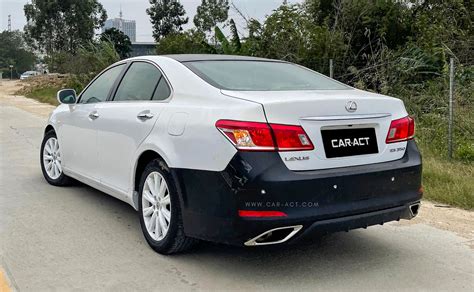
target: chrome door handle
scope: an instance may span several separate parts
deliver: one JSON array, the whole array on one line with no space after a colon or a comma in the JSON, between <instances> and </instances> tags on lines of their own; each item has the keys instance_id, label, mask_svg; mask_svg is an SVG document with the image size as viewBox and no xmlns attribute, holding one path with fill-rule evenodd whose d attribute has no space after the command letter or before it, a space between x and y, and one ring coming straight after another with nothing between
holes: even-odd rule
<instances>
[{"instance_id":1,"label":"chrome door handle","mask_svg":"<svg viewBox=\"0 0 474 292\"><path fill-rule=\"evenodd\" d=\"M137 118L144 121L145 120L147 120L152 118L155 116L151 113L139 113L137 116Z\"/></svg>"},{"instance_id":2,"label":"chrome door handle","mask_svg":"<svg viewBox=\"0 0 474 292\"><path fill-rule=\"evenodd\" d=\"M89 118L93 120L97 119L99 117L99 113L98 115L97 111L93 111L95 112L92 112L89 114Z\"/></svg>"}]
</instances>

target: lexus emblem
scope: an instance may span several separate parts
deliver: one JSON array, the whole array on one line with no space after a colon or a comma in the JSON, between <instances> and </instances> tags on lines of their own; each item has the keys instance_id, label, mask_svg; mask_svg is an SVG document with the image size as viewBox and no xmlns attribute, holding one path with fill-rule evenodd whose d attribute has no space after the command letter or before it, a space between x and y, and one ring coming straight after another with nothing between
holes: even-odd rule
<instances>
[{"instance_id":1,"label":"lexus emblem","mask_svg":"<svg viewBox=\"0 0 474 292\"><path fill-rule=\"evenodd\" d=\"M355 112L357 109L357 105L355 101L351 101L347 102L347 103L345 107L348 112Z\"/></svg>"}]
</instances>

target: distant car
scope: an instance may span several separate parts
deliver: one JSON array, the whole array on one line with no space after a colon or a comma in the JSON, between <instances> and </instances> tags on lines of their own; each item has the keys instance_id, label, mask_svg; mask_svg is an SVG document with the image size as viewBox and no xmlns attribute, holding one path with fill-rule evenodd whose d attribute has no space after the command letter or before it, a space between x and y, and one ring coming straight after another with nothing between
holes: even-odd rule
<instances>
[{"instance_id":1,"label":"distant car","mask_svg":"<svg viewBox=\"0 0 474 292\"><path fill-rule=\"evenodd\" d=\"M24 72L24 73L20 75L20 80L23 80L31 77L34 76L38 75L39 74L35 71L28 71Z\"/></svg>"},{"instance_id":2,"label":"distant car","mask_svg":"<svg viewBox=\"0 0 474 292\"><path fill-rule=\"evenodd\" d=\"M128 203L138 210L142 230L149 245L159 253L168 254L186 250L198 239L245 246L257 246L292 242L311 235L362 228L395 220L410 219L417 215L422 195L421 178L421 157L414 140L414 120L409 117L401 100L355 89L301 66L282 61L240 56L202 55L172 55L139 57L121 61L104 70L76 97L74 90L66 89L58 92L59 107L53 111L46 127L40 155L43 175L50 184L60 186L67 185L72 177Z\"/></svg>"}]
</instances>

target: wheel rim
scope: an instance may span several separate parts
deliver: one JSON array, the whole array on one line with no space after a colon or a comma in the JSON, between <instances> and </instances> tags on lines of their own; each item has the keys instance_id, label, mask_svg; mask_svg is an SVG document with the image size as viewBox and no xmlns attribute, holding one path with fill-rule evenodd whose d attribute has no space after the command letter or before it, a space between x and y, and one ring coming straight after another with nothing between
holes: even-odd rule
<instances>
[{"instance_id":1,"label":"wheel rim","mask_svg":"<svg viewBox=\"0 0 474 292\"><path fill-rule=\"evenodd\" d=\"M171 214L171 205L169 189L165 179L159 172L152 172L146 178L142 193L142 214L148 234L155 240L158 241L162 240L166 235L170 226Z\"/></svg>"},{"instance_id":2,"label":"wheel rim","mask_svg":"<svg viewBox=\"0 0 474 292\"><path fill-rule=\"evenodd\" d=\"M55 179L59 178L62 173L61 159L61 155L59 147L59 143L55 137L51 137L46 141L43 152L43 162L44 168L46 172L51 179Z\"/></svg>"}]
</instances>

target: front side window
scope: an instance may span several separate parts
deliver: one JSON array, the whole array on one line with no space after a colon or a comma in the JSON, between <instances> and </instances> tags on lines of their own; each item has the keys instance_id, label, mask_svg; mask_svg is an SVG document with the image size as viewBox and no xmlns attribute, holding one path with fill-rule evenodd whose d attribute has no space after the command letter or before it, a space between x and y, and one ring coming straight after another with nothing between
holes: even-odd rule
<instances>
[{"instance_id":1,"label":"front side window","mask_svg":"<svg viewBox=\"0 0 474 292\"><path fill-rule=\"evenodd\" d=\"M124 63L119 65L111 68L103 73L96 79L94 81L82 94L79 103L93 103L102 102L106 101L110 91L113 85L117 78L120 74L125 65Z\"/></svg>"},{"instance_id":2,"label":"front side window","mask_svg":"<svg viewBox=\"0 0 474 292\"><path fill-rule=\"evenodd\" d=\"M143 62L135 62L130 66L120 84L115 95L114 101L128 101L151 100L162 76L161 72L156 67L151 64Z\"/></svg>"},{"instance_id":3,"label":"front side window","mask_svg":"<svg viewBox=\"0 0 474 292\"><path fill-rule=\"evenodd\" d=\"M197 61L183 62L186 66L199 76L212 85L221 89L253 91L280 91L303 90L326 90L349 89L351 88L325 76L305 68L290 63L267 61L229 60L211 60L207 61Z\"/></svg>"}]
</instances>

